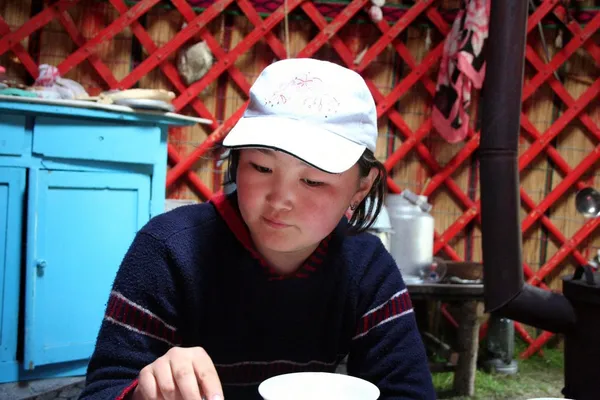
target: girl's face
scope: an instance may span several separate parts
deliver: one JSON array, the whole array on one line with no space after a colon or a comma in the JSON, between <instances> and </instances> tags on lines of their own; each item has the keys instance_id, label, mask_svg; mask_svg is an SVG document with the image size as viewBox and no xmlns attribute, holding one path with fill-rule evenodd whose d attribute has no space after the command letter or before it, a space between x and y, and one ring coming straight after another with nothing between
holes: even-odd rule
<instances>
[{"instance_id":1,"label":"girl's face","mask_svg":"<svg viewBox=\"0 0 600 400\"><path fill-rule=\"evenodd\" d=\"M286 153L265 149L245 149L240 151L240 156L236 179L239 207L243 218L249 229L257 249L269 260L269 255L284 253L300 253L308 257L325 237L331 233L351 204L358 203L368 194L375 176L374 170L368 177L360 179L358 165L340 174L330 174L319 170Z\"/></svg>"}]
</instances>

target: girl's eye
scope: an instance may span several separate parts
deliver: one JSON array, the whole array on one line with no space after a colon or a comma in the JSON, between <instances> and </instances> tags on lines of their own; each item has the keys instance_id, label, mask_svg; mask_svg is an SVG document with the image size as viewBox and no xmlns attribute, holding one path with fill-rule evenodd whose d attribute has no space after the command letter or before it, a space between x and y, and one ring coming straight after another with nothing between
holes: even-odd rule
<instances>
[{"instance_id":1,"label":"girl's eye","mask_svg":"<svg viewBox=\"0 0 600 400\"><path fill-rule=\"evenodd\" d=\"M311 187L318 187L324 185L324 182L314 181L307 179L303 179L303 182L307 185Z\"/></svg>"},{"instance_id":2,"label":"girl's eye","mask_svg":"<svg viewBox=\"0 0 600 400\"><path fill-rule=\"evenodd\" d=\"M271 171L271 169L259 165L254 163L250 163L254 169L258 171L260 173L270 173Z\"/></svg>"}]
</instances>

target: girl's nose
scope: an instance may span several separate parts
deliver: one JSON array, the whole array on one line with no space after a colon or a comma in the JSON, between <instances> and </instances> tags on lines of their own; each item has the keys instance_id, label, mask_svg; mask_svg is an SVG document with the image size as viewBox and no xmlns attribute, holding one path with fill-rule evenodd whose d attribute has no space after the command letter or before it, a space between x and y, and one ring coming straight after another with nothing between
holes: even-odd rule
<instances>
[{"instance_id":1,"label":"girl's nose","mask_svg":"<svg viewBox=\"0 0 600 400\"><path fill-rule=\"evenodd\" d=\"M267 203L272 207L277 210L286 211L292 209L293 205L294 191L296 185L292 183L285 179L274 179L269 191L268 192L266 198Z\"/></svg>"}]
</instances>

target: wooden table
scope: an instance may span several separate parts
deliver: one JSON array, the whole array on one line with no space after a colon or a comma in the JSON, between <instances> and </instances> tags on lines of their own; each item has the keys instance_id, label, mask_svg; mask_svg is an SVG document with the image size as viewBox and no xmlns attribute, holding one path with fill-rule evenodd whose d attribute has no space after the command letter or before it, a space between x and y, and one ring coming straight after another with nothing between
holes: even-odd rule
<instances>
[{"instance_id":1,"label":"wooden table","mask_svg":"<svg viewBox=\"0 0 600 400\"><path fill-rule=\"evenodd\" d=\"M484 314L483 295L483 284L424 283L407 285L412 301L437 301L460 304L460 315L458 319L459 328L458 341L456 350L459 356L456 365L453 386L455 394L463 396L470 396L474 394L477 358L479 343L479 328Z\"/></svg>"}]
</instances>

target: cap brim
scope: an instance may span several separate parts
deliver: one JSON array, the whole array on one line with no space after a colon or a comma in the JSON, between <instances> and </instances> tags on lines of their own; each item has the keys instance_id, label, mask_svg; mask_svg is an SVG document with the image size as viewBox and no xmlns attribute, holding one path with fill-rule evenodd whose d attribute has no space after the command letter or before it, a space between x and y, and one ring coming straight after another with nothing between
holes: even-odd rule
<instances>
[{"instance_id":1,"label":"cap brim","mask_svg":"<svg viewBox=\"0 0 600 400\"><path fill-rule=\"evenodd\" d=\"M341 173L351 168L359 159L365 150L366 146L355 143L332 132L299 120L269 116L270 117L260 117L242 118L228 134L223 141L223 146L232 148L255 147L266 147L284 151L321 170L331 173Z\"/></svg>"}]
</instances>

